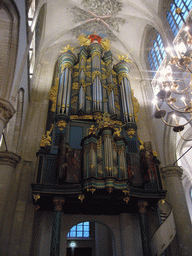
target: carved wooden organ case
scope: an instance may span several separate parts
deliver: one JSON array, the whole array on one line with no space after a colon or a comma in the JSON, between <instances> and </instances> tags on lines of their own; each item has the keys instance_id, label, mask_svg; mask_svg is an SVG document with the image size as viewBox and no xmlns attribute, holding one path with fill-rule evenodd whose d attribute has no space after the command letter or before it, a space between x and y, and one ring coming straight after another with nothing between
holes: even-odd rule
<instances>
[{"instance_id":1,"label":"carved wooden organ case","mask_svg":"<svg viewBox=\"0 0 192 256\"><path fill-rule=\"evenodd\" d=\"M112 54L110 50L105 48L97 39L96 41L80 47L78 56L74 55L69 45L59 58L54 77L54 84L51 89L50 94L50 104L46 132L41 141L41 148L37 154L38 158L38 162L36 183L45 184L52 184L63 186L70 184L81 184L82 191L92 191L106 189L110 192L116 190L129 191L130 187L146 188L160 189L161 186L158 171L158 160L153 156L150 143L141 143L138 138L136 121L139 105L131 89L129 77L130 67L123 57L120 62L113 66L112 61Z\"/></svg>"}]
</instances>

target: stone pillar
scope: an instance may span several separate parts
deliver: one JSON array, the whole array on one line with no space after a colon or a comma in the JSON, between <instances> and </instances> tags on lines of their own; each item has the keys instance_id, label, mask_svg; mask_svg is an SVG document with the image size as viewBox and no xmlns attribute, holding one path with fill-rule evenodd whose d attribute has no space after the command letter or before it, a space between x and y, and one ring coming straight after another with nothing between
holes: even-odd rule
<instances>
[{"instance_id":1,"label":"stone pillar","mask_svg":"<svg viewBox=\"0 0 192 256\"><path fill-rule=\"evenodd\" d=\"M173 208L174 217L176 226L176 236L177 242L179 249L179 255L182 256L186 256L191 255L192 249L192 227L187 204L183 187L182 182L182 177L183 171L180 167L176 166L169 166L161 169L162 175L165 182L167 193L167 199Z\"/></svg>"},{"instance_id":2,"label":"stone pillar","mask_svg":"<svg viewBox=\"0 0 192 256\"><path fill-rule=\"evenodd\" d=\"M139 220L138 215L137 215L130 213L121 213L119 216L120 230L120 234L121 248L122 256L128 256L126 255L133 256L143 255L142 252L142 245L140 233Z\"/></svg>"},{"instance_id":3,"label":"stone pillar","mask_svg":"<svg viewBox=\"0 0 192 256\"><path fill-rule=\"evenodd\" d=\"M10 103L9 101L2 99L0 99L0 139L3 131L3 130L6 126L9 121L14 114L15 113L15 109L13 107Z\"/></svg>"},{"instance_id":4,"label":"stone pillar","mask_svg":"<svg viewBox=\"0 0 192 256\"><path fill-rule=\"evenodd\" d=\"M0 228L1 230L5 208L7 201L8 194L10 189L10 186L14 170L16 166L20 160L20 157L17 155L11 152L7 151L1 151L0 154L0 197Z\"/></svg>"},{"instance_id":5,"label":"stone pillar","mask_svg":"<svg viewBox=\"0 0 192 256\"><path fill-rule=\"evenodd\" d=\"M146 201L140 201L138 202L139 212L139 218L140 222L141 234L143 249L143 255L146 256L151 256L150 246L149 235L148 219L147 216L147 210L146 208L148 204Z\"/></svg>"},{"instance_id":6,"label":"stone pillar","mask_svg":"<svg viewBox=\"0 0 192 256\"><path fill-rule=\"evenodd\" d=\"M54 198L53 202L54 206L53 222L52 229L52 234L51 245L50 256L59 256L60 254L60 237L61 221L62 211L62 207L65 201L63 198Z\"/></svg>"}]
</instances>

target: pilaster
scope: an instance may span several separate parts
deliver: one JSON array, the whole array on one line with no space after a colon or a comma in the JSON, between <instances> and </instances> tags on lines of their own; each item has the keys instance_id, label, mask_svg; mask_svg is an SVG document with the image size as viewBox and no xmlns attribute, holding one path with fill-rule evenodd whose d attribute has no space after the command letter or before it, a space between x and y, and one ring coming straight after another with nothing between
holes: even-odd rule
<instances>
[{"instance_id":1,"label":"pilaster","mask_svg":"<svg viewBox=\"0 0 192 256\"><path fill-rule=\"evenodd\" d=\"M12 179L13 173L16 167L20 160L20 157L17 155L11 152L7 151L1 151L0 154L0 196L1 194L0 201L0 229L1 231L3 220L3 218L5 211L6 204L8 199L8 195L10 190L11 181Z\"/></svg>"},{"instance_id":2,"label":"pilaster","mask_svg":"<svg viewBox=\"0 0 192 256\"><path fill-rule=\"evenodd\" d=\"M62 208L65 201L64 198L54 198L53 202L54 206L53 222L52 229L52 234L51 245L50 256L59 256L60 254L60 234L61 224Z\"/></svg>"},{"instance_id":3,"label":"pilaster","mask_svg":"<svg viewBox=\"0 0 192 256\"><path fill-rule=\"evenodd\" d=\"M165 180L165 183L167 191L167 199L173 208L174 217L176 226L176 237L179 250L179 255L184 256L190 255L192 251L192 227L187 204L183 187L182 183L182 179L183 171L180 167L176 166L168 166L161 169L163 179Z\"/></svg>"},{"instance_id":4,"label":"pilaster","mask_svg":"<svg viewBox=\"0 0 192 256\"><path fill-rule=\"evenodd\" d=\"M143 255L146 256L150 256L151 254L150 248L149 235L148 219L147 214L147 210L148 202L142 200L138 202L139 212L139 218L140 222L141 234L143 249Z\"/></svg>"}]
</instances>

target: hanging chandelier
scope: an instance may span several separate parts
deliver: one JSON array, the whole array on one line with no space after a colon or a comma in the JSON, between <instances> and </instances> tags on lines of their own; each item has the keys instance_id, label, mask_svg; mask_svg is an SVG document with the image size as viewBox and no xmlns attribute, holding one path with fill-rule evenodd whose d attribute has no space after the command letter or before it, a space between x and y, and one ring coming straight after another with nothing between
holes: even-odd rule
<instances>
[{"instance_id":1,"label":"hanging chandelier","mask_svg":"<svg viewBox=\"0 0 192 256\"><path fill-rule=\"evenodd\" d=\"M192 121L192 20L185 21L182 14L182 10L180 8L176 8L176 14L180 15L184 23L184 28L182 29L174 42L174 49L167 49L167 55L165 60L162 66L160 71L156 76L156 88L158 88L158 92L156 96L155 102L156 108L155 114L155 118L161 118L164 123L169 126L172 127L174 132L178 132L183 139L187 141L192 139L186 139L182 137L181 131L183 131L186 125ZM176 56L173 56L173 50L176 54ZM170 119L170 113L172 114ZM182 122L180 121L182 116Z\"/></svg>"}]
</instances>

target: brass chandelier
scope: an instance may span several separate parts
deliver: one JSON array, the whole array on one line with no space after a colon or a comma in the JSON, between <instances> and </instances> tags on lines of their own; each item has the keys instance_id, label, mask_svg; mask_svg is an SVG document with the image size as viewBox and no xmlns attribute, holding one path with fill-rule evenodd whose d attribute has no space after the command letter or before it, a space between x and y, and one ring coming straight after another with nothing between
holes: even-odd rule
<instances>
[{"instance_id":1,"label":"brass chandelier","mask_svg":"<svg viewBox=\"0 0 192 256\"><path fill-rule=\"evenodd\" d=\"M192 139L186 139L182 137L181 131L183 131L186 125L192 121L192 20L185 21L182 14L182 10L180 8L176 8L176 14L180 15L184 23L184 28L181 30L174 43L174 51L177 55L173 57L172 50L167 49L167 55L165 61L164 61L160 71L156 76L156 85L159 90L156 96L155 102L156 108L155 114L155 118L161 118L164 123L169 126L172 127L174 132L179 132L181 138L189 142ZM168 111L172 113L172 118L168 118ZM181 123L179 119L181 116L185 121ZM161 108L164 106L164 109Z\"/></svg>"}]
</instances>

